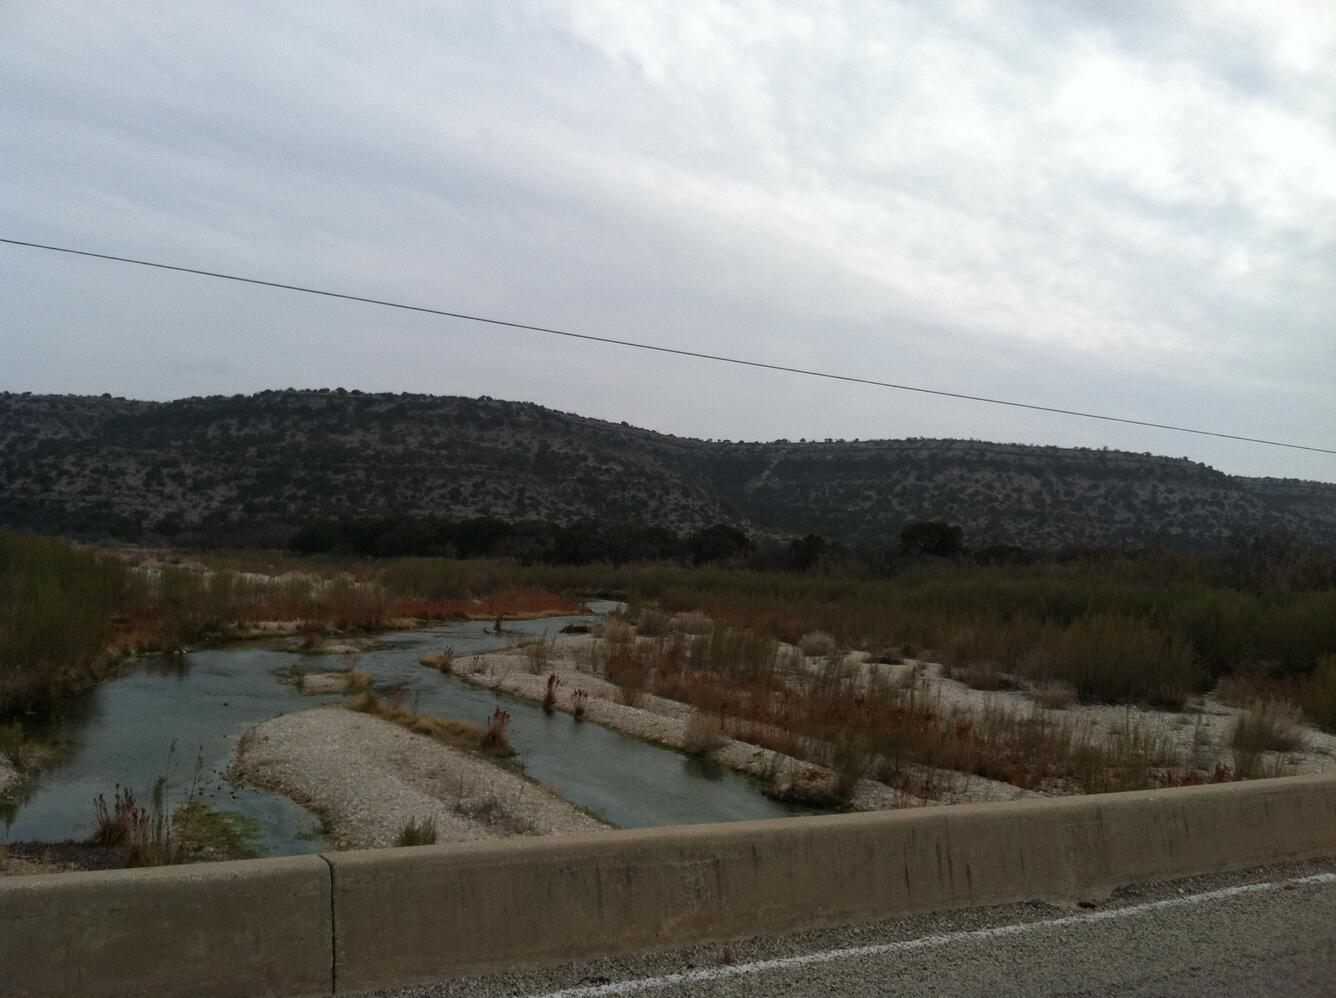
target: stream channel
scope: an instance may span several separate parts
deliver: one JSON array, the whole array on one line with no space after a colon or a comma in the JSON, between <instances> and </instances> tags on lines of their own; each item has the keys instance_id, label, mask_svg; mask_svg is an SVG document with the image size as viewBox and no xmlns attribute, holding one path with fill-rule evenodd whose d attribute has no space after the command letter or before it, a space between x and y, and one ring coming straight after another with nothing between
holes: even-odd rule
<instances>
[{"instance_id":1,"label":"stream channel","mask_svg":"<svg viewBox=\"0 0 1336 998\"><path fill-rule=\"evenodd\" d=\"M504 636L486 634L487 621L473 621L375 635L375 648L352 655L305 656L282 648L295 640L238 643L131 661L120 676L62 702L47 727L68 745L62 756L20 787L10 801L0 800L0 842L83 840L93 831L94 799L100 792L110 801L117 783L132 788L140 801L148 801L154 780L166 773L173 807L190 791L198 758L203 761L198 796L220 810L237 812L258 826L253 845L260 855L288 855L328 849L316 817L282 795L230 783L226 775L234 743L250 726L285 712L343 699L343 695L307 695L283 679L297 665L311 672L353 664L367 672L382 695L401 684L407 688L408 703L416 712L466 718L483 725L498 702L511 714L508 737L525 772L616 827L642 827L775 817L802 812L764 796L752 781L732 771L561 713L547 714L537 705L473 686L420 664L421 656L451 646L460 657L499 650L527 637L555 636L566 623L589 623L615 604L592 603L594 614L506 622Z\"/></svg>"}]
</instances>

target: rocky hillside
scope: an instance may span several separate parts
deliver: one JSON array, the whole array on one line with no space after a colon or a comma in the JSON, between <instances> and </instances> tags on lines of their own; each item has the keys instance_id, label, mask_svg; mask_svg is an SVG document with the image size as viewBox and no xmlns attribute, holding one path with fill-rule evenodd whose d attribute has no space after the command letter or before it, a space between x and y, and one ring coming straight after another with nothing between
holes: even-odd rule
<instances>
[{"instance_id":1,"label":"rocky hillside","mask_svg":"<svg viewBox=\"0 0 1336 998\"><path fill-rule=\"evenodd\" d=\"M314 517L414 515L570 521L597 518L687 530L721 521L775 536L813 532L844 538L893 534L906 519L948 519L964 526L968 543L1062 544L1216 547L1235 530L1284 529L1313 544L1336 547L1336 485L1286 480L1236 478L1188 461L1120 452L925 439L864 441L733 443L681 438L510 401L338 391L285 391L151 403L106 397L0 395L0 523L77 535L248 543L281 542L295 526Z\"/></svg>"}]
</instances>

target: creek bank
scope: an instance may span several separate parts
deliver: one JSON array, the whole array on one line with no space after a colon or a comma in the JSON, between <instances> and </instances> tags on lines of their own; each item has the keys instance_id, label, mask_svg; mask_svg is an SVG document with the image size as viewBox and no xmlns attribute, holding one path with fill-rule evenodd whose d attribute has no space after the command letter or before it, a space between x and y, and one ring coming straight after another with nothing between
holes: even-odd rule
<instances>
[{"instance_id":1,"label":"creek bank","mask_svg":"<svg viewBox=\"0 0 1336 998\"><path fill-rule=\"evenodd\" d=\"M371 683L371 676L366 672L355 668L328 672L306 673L299 675L298 686L303 693L314 694L332 694L352 692L368 688Z\"/></svg>"},{"instance_id":2,"label":"creek bank","mask_svg":"<svg viewBox=\"0 0 1336 998\"><path fill-rule=\"evenodd\" d=\"M598 636L580 634L549 639L540 664L534 658L531 645L462 658L449 662L449 671L469 683L536 702L545 702L550 675L556 678L552 708L598 723L621 733L696 756L764 783L777 798L824 808L837 801L837 776L829 768L730 736L723 728L710 734L702 744L695 707L640 691L631 695L610 680L595 673L589 664ZM905 766L917 783L945 787L945 791L928 797L866 777L858 779L843 806L857 811L1007 800L1035 795L1016 786L968 774ZM434 655L423 662L441 668Z\"/></svg>"},{"instance_id":3,"label":"creek bank","mask_svg":"<svg viewBox=\"0 0 1336 998\"><path fill-rule=\"evenodd\" d=\"M232 767L233 777L285 795L321 816L329 837L341 848L373 848L393 846L408 823L434 822L438 842L480 841L519 835L565 834L606 829L606 825L517 772L379 718L336 707L319 707L285 714L252 727L237 744Z\"/></svg>"},{"instance_id":4,"label":"creek bank","mask_svg":"<svg viewBox=\"0 0 1336 998\"><path fill-rule=\"evenodd\" d=\"M39 842L14 842L0 847L0 876L69 872L88 870L106 870L123 868L124 864L119 850L95 845L87 842L68 841L55 843Z\"/></svg>"}]
</instances>

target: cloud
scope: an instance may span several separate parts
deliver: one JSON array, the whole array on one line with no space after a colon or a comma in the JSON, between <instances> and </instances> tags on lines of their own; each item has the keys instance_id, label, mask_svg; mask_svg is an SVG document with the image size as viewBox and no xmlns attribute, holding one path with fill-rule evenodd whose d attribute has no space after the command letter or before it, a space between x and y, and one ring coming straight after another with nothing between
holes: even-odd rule
<instances>
[{"instance_id":1,"label":"cloud","mask_svg":"<svg viewBox=\"0 0 1336 998\"><path fill-rule=\"evenodd\" d=\"M556 0L512 5L414 3L383 10L342 2L307 8L150 4L112 10L60 2L11 10L0 73L6 169L0 175L0 229L15 235L584 330L988 395L1328 444L1336 439L1336 344L1336 20L1324 5L1182 4L701 3L683 6ZM1328 460L907 397L841 389L414 318L70 261L25 259L6 249L0 286L14 318L0 331L1 387L161 396L306 384L482 393L533 400L682 433L734 437L961 435L1183 451L1232 469L1336 479Z\"/></svg>"}]
</instances>

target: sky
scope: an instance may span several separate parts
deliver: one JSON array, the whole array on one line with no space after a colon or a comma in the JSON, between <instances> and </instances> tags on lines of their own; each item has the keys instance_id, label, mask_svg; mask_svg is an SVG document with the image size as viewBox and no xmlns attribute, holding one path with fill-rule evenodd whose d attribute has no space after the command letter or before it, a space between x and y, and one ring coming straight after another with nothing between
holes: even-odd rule
<instances>
[{"instance_id":1,"label":"sky","mask_svg":"<svg viewBox=\"0 0 1336 998\"><path fill-rule=\"evenodd\" d=\"M1328 2L794 2L415 2L44 2L0 5L0 236L213 270L533 324L949 391L1336 448L1336 7ZM683 435L722 439L947 437L1108 448L1190 457L1231 473L1336 480L1336 457L760 371L0 245L0 390L174 398L300 386L512 398Z\"/></svg>"}]
</instances>

